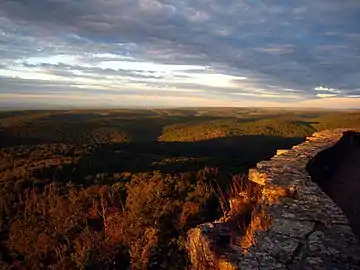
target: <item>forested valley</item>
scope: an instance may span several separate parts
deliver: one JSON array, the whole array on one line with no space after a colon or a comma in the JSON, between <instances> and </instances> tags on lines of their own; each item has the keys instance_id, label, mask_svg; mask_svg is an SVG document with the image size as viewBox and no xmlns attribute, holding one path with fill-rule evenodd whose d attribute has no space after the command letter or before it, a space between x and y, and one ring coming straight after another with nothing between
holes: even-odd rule
<instances>
[{"instance_id":1,"label":"forested valley","mask_svg":"<svg viewBox=\"0 0 360 270\"><path fill-rule=\"evenodd\" d=\"M0 260L0 269L82 269L165 269L187 269L189 262L186 246L186 232L204 222L218 219L228 207L227 203L236 185L236 192L257 191L247 180L247 171L258 162L273 156L278 149L287 149L299 143L316 131L341 127L360 127L360 113L355 111L295 110L243 108L195 108L191 109L154 110L10 111L0 112Z\"/></svg>"}]
</instances>

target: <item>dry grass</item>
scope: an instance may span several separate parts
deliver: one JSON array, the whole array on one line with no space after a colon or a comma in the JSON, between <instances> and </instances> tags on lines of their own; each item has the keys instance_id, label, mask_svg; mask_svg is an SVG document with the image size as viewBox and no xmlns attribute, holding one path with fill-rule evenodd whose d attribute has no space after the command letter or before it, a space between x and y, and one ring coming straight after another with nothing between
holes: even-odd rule
<instances>
[{"instance_id":1,"label":"dry grass","mask_svg":"<svg viewBox=\"0 0 360 270\"><path fill-rule=\"evenodd\" d=\"M268 213L267 209L268 205L259 205L258 203L263 195L268 198L270 204L285 196L292 197L296 197L296 190L292 188L286 189L265 189L257 184L248 180L247 175L235 175L229 187L225 193L218 186L215 192L219 199L223 212L224 216L219 220L226 224L227 224L231 231L230 242L230 246L233 244L240 246L245 254L250 247L256 243L256 232L268 230L272 223L272 219ZM213 251L218 251L220 247L216 247ZM217 257L219 254L215 254Z\"/></svg>"},{"instance_id":2,"label":"dry grass","mask_svg":"<svg viewBox=\"0 0 360 270\"><path fill-rule=\"evenodd\" d=\"M244 253L245 254L246 254L248 249L253 245L256 243L255 237L255 233L258 231L265 231L270 227L272 220L268 213L266 209L263 208L256 212L255 211L253 212L251 221L247 228L245 233L238 243L242 248Z\"/></svg>"},{"instance_id":3,"label":"dry grass","mask_svg":"<svg viewBox=\"0 0 360 270\"><path fill-rule=\"evenodd\" d=\"M225 192L218 186L214 191L217 195L223 212L223 219L230 221L234 221L240 219L245 215L251 213L261 193L261 187L258 185L248 180L247 176L244 174L240 174L234 176L229 187Z\"/></svg>"},{"instance_id":4,"label":"dry grass","mask_svg":"<svg viewBox=\"0 0 360 270\"><path fill-rule=\"evenodd\" d=\"M235 175L232 179L231 183L228 189L224 191L216 184L215 194L217 194L224 216L220 219L220 223L213 223L213 229L205 236L200 229L193 230L192 241L189 248L194 256L192 260L193 266L197 269L201 270L206 269L235 269L233 265L220 255L231 251L233 245L241 247L244 252L254 243L254 235L255 231L264 229L270 222L263 217L266 215L262 212L257 213L255 209L258 201L262 193L262 188L258 185L248 180L247 175ZM230 230L224 234L223 230ZM223 242L228 241L228 243Z\"/></svg>"},{"instance_id":5,"label":"dry grass","mask_svg":"<svg viewBox=\"0 0 360 270\"><path fill-rule=\"evenodd\" d=\"M262 188L258 185L248 180L247 176L245 174L241 175L235 175L232 179L230 186L225 192L218 186L214 192L217 194L224 216L219 220L222 222L230 229L230 240L229 244L230 246L234 244L239 245L244 249L250 247L253 243L253 229L261 228L262 220L261 222L262 217L253 214L258 201L262 193ZM214 247L215 254L219 251L220 247ZM242 239L239 241L234 239Z\"/></svg>"}]
</instances>

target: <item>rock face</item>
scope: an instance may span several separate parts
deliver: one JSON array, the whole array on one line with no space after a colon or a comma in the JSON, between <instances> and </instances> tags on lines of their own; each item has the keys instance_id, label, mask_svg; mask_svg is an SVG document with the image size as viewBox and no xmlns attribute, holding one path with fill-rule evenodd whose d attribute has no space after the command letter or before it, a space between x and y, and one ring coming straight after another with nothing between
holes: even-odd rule
<instances>
[{"instance_id":1,"label":"rock face","mask_svg":"<svg viewBox=\"0 0 360 270\"><path fill-rule=\"evenodd\" d=\"M203 224L188 232L188 247L192 263L194 269L360 269L360 245L346 217L338 205L333 202L312 179L308 172L310 164L314 163L314 159L319 153L336 145L341 141L349 142L353 136L351 132L343 136L346 128L315 133L304 142L287 151L279 151L271 160L259 162L249 173L249 180L262 186L261 195L252 214L251 220L242 239L242 244L232 243L230 234L222 219L211 223Z\"/></svg>"}]
</instances>

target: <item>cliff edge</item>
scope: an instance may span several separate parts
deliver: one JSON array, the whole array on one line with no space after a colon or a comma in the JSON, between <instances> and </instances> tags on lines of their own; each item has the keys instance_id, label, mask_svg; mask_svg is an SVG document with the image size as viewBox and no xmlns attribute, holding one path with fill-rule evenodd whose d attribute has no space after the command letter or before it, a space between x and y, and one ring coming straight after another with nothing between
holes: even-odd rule
<instances>
[{"instance_id":1,"label":"cliff edge","mask_svg":"<svg viewBox=\"0 0 360 270\"><path fill-rule=\"evenodd\" d=\"M326 188L327 182L333 182L334 171L348 153L356 148L360 149L360 141L359 134L348 129L337 129L315 133L303 143L288 150L279 150L275 156L269 160L258 163L256 167L249 171L249 180L260 185L261 191L255 206L252 211L250 221L241 235L234 236L228 225L225 217L211 223L203 224L188 232L188 247L193 269L360 269L360 246L358 240L359 235L355 235L357 218L353 218L357 209L346 210L340 199L328 197L334 193L334 188L328 193ZM343 179L339 186L347 180ZM360 198L356 201L360 206Z\"/></svg>"}]
</instances>

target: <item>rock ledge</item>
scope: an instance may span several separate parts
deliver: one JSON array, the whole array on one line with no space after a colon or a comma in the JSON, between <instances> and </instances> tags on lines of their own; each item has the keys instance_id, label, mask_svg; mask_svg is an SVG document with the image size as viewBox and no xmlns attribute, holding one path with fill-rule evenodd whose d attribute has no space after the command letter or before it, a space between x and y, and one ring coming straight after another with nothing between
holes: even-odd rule
<instances>
[{"instance_id":1,"label":"rock ledge","mask_svg":"<svg viewBox=\"0 0 360 270\"><path fill-rule=\"evenodd\" d=\"M315 157L320 152L337 144L343 136L352 136L345 134L351 129L337 129L315 133L304 142L287 151L281 150L270 160L259 162L256 167L249 171L249 180L262 186L262 194L253 213L251 222L247 229L251 236L251 243L246 251L239 245L233 244L217 249L215 243L229 239L227 232L221 231L222 225L221 219L212 223L203 224L188 232L188 247L193 269L354 269L360 269L360 246L356 237L351 228L347 219L340 209L311 179L307 171L307 166Z\"/></svg>"}]
</instances>

